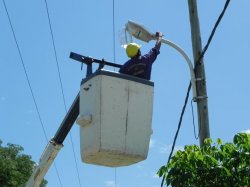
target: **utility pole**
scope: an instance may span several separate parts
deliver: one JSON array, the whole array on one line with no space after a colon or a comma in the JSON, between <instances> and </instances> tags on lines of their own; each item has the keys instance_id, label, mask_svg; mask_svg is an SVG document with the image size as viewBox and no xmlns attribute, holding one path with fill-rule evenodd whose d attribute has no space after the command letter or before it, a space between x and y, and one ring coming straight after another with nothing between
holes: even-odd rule
<instances>
[{"instance_id":1,"label":"utility pole","mask_svg":"<svg viewBox=\"0 0 250 187\"><path fill-rule=\"evenodd\" d=\"M194 63L194 70L196 79L197 99L198 125L199 123L199 136L200 146L204 146L204 141L205 139L210 137L209 125L208 106L207 97L206 82L205 69L204 65L203 58L198 62L199 59L202 52L202 48L200 32L199 21L197 7L197 1L195 0L188 0L190 22L192 41Z\"/></svg>"}]
</instances>

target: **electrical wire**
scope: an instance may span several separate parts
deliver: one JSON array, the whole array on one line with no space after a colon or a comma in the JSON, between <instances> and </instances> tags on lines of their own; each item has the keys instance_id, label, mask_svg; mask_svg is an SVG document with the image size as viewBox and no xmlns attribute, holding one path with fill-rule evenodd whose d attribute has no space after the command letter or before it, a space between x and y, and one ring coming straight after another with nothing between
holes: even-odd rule
<instances>
[{"instance_id":1,"label":"electrical wire","mask_svg":"<svg viewBox=\"0 0 250 187\"><path fill-rule=\"evenodd\" d=\"M192 99L191 102L192 114L193 128L194 132L194 136L196 140L198 139L200 134L201 128L199 128L199 131L197 136L196 133L195 122L194 117L193 104L192 105L193 101ZM199 122L199 124L200 124L200 123Z\"/></svg>"},{"instance_id":2,"label":"electrical wire","mask_svg":"<svg viewBox=\"0 0 250 187\"><path fill-rule=\"evenodd\" d=\"M116 54L115 43L116 45L115 38L115 0L113 0L113 5L112 3L113 7L113 58L114 64L116 61ZM114 70L115 72L115 68L114 66Z\"/></svg>"},{"instance_id":3,"label":"electrical wire","mask_svg":"<svg viewBox=\"0 0 250 187\"><path fill-rule=\"evenodd\" d=\"M74 145L71 132L68 134L70 135L70 139L72 147L73 154L74 156L74 160L76 168L77 174L78 178L77 176L79 184L81 186L80 176L77 162L76 157L75 148L74 150Z\"/></svg>"},{"instance_id":4,"label":"electrical wire","mask_svg":"<svg viewBox=\"0 0 250 187\"><path fill-rule=\"evenodd\" d=\"M64 92L63 89L61 74L59 66L58 58L55 45L54 37L51 23L50 18L49 10L48 9L48 5L46 0L44 0L45 2L46 7L46 11L48 19L50 31L51 36L52 40L53 46L54 55L56 60L57 69L60 82L60 85L63 99L65 110L67 111L66 105Z\"/></svg>"},{"instance_id":5,"label":"electrical wire","mask_svg":"<svg viewBox=\"0 0 250 187\"><path fill-rule=\"evenodd\" d=\"M66 102L65 99L65 95L64 93L62 81L61 74L59 66L58 58L56 50L54 37L52 27L49 11L47 2L48 1L44 0L45 1L46 9L49 25L51 36L54 52L54 54L56 61L58 74L60 82L61 91L64 104L65 112L67 112ZM79 172L78 166L76 158L76 154L75 153L73 141L72 136L70 131L69 135L70 133L70 140L73 153L75 165L76 168L78 181L80 186L81 186L81 182Z\"/></svg>"},{"instance_id":6,"label":"electrical wire","mask_svg":"<svg viewBox=\"0 0 250 187\"><path fill-rule=\"evenodd\" d=\"M46 140L48 141L48 140L42 120L38 107L34 94L30 81L28 75L21 52L17 39L15 33L10 17L8 11L7 7L5 3L5 0L3 0L3 2L7 16L10 24L13 36L18 50L19 56L21 60L22 65L25 75L30 91L32 96L38 116L43 132L44 135Z\"/></svg>"},{"instance_id":7,"label":"electrical wire","mask_svg":"<svg viewBox=\"0 0 250 187\"><path fill-rule=\"evenodd\" d=\"M203 49L201 54L196 63L195 64L201 63L200 62L201 60L204 56L212 40L216 30L230 2L230 0L227 0L221 13L218 18L216 22L208 39L207 43ZM167 167L171 159L175 145L178 135L180 129L183 116L185 111L186 105L186 103L188 99L189 93L191 89L191 81L190 83L187 92L185 101L181 114L178 126L174 139L172 146L172 148L166 165ZM161 186L162 187L165 180L165 176L164 174L162 179ZM201 129L201 128L202 127L198 128Z\"/></svg>"},{"instance_id":8,"label":"electrical wire","mask_svg":"<svg viewBox=\"0 0 250 187\"><path fill-rule=\"evenodd\" d=\"M113 23L113 61L115 64L116 60L116 56L115 43L116 45L115 38L115 0L113 0L112 3L112 11L113 15L112 13ZM116 181L117 177L117 168L115 168L115 185L114 183L115 187L116 187L117 179ZM114 70L115 72L115 68L114 66Z\"/></svg>"},{"instance_id":9,"label":"electrical wire","mask_svg":"<svg viewBox=\"0 0 250 187\"><path fill-rule=\"evenodd\" d=\"M42 129L44 135L47 142L48 142L48 137L47 137L43 122L38 108L37 102L35 98L33 90L28 75L21 52L16 36L11 20L9 15L8 10L6 5L5 0L3 0L4 7L8 18L9 24L10 24L13 36L18 50L19 56L21 60L22 65L25 75L27 81L32 97L36 110L38 116ZM52 164L54 165L59 182L62 187L62 183L59 174L56 164L57 163Z\"/></svg>"},{"instance_id":10,"label":"electrical wire","mask_svg":"<svg viewBox=\"0 0 250 187\"><path fill-rule=\"evenodd\" d=\"M207 43L203 49L203 50L200 56L197 61L197 63L200 63L201 59L205 56L204 55L206 52L211 42L217 28L220 22L223 17L226 10L230 2L230 0L227 0L222 11L217 20L208 39Z\"/></svg>"},{"instance_id":11,"label":"electrical wire","mask_svg":"<svg viewBox=\"0 0 250 187\"><path fill-rule=\"evenodd\" d=\"M117 168L115 168L115 187L116 187L117 181Z\"/></svg>"},{"instance_id":12,"label":"electrical wire","mask_svg":"<svg viewBox=\"0 0 250 187\"><path fill-rule=\"evenodd\" d=\"M182 110L178 125L178 126L174 139L172 146L171 151L168 158L167 165L168 165L172 156L176 142L179 132L182 122L183 117L186 107L189 96L190 91L191 89L191 85L192 85L190 81L187 92L185 99L185 100ZM165 176L163 176L161 184L161 187L162 187L165 179Z\"/></svg>"}]
</instances>

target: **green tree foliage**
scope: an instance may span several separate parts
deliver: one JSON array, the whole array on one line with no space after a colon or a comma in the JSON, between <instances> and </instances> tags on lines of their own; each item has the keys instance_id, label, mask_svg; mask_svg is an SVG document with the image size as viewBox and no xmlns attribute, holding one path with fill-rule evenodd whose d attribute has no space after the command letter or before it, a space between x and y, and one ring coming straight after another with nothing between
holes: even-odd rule
<instances>
[{"instance_id":1,"label":"green tree foliage","mask_svg":"<svg viewBox=\"0 0 250 187\"><path fill-rule=\"evenodd\" d=\"M196 145L185 146L184 151L179 150L175 154L171 159L167 166L162 166L158 172L159 177L165 177L165 183L167 186L170 185L174 187L202 187L246 187L250 187L250 134L243 133L239 133L234 136L233 143L228 143L222 144L222 142L219 138L216 143L212 145L212 139L205 139L205 146L201 148Z\"/></svg>"},{"instance_id":2,"label":"green tree foliage","mask_svg":"<svg viewBox=\"0 0 250 187\"><path fill-rule=\"evenodd\" d=\"M2 142L0 139L0 186L3 187L23 187L29 178L32 172L35 163L32 161L30 156L28 155L23 154L23 147L22 147L18 145L8 143L6 148L2 146ZM44 180L43 181L40 187L45 187L48 181Z\"/></svg>"}]
</instances>

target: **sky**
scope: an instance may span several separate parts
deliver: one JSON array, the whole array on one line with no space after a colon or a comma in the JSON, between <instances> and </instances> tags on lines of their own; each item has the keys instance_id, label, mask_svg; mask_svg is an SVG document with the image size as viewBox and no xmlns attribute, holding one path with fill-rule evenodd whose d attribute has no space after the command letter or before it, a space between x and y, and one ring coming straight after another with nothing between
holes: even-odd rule
<instances>
[{"instance_id":1,"label":"sky","mask_svg":"<svg viewBox=\"0 0 250 187\"><path fill-rule=\"evenodd\" d=\"M113 22L113 1L109 0L63 0L47 0L58 63L67 110L79 91L81 79L85 77L85 66L82 71L79 63L69 58L70 51L84 55L115 62L121 64L128 59L119 41L119 32L129 19L142 24L152 32L160 31L164 33L164 37L180 46L193 62L188 6L187 1L141 0L114 1L114 26ZM157 177L156 173L161 166L166 164L177 126L190 78L189 70L187 64L183 58L175 49L163 44L159 55L153 67L151 79L155 84L154 93L154 105L152 125L153 133L151 137L149 152L146 160L127 167L111 168L81 163L80 151L79 126L75 124L72 129L55 161L60 180L53 165L44 178L49 181L47 187L85 187L159 187L162 180ZM236 133L250 131L250 65L249 60L250 38L250 1L246 0L231 1L204 58L208 98L208 106L211 138L215 140L220 137L224 142L230 142ZM45 1L41 0L28 0L24 1L6 0L6 4L27 73L46 134L49 139L53 137L66 114L47 13ZM1 26L0 43L0 138L5 146L8 142L20 145L24 148L24 153L32 156L32 160L37 163L47 143L42 128L26 77L4 6L3 1L0 2L0 22ZM215 23L224 6L225 1L198 1L198 7L202 44L205 45ZM195 139L192 117L191 96L190 97L176 144L176 149L182 149L186 145L195 144L199 145L199 140ZM146 53L150 48L154 46L154 42L144 43L135 39L142 47L142 53ZM193 103L195 124L197 127L197 120L196 103ZM105 67L109 70L118 71L118 69ZM79 171L79 181L76 167Z\"/></svg>"}]
</instances>

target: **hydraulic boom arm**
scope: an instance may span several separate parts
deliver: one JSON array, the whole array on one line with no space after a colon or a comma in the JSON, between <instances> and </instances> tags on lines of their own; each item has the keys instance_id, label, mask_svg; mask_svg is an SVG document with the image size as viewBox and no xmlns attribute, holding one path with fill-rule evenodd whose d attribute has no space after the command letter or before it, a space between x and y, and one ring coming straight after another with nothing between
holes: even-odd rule
<instances>
[{"instance_id":1,"label":"hydraulic boom arm","mask_svg":"<svg viewBox=\"0 0 250 187\"><path fill-rule=\"evenodd\" d=\"M39 161L38 165L34 168L33 172L28 181L26 184L26 187L39 187L44 177L54 160L63 145L63 142L73 125L76 120L76 119L79 114L79 92L75 99L64 119L61 124L55 135L48 143Z\"/></svg>"}]
</instances>

